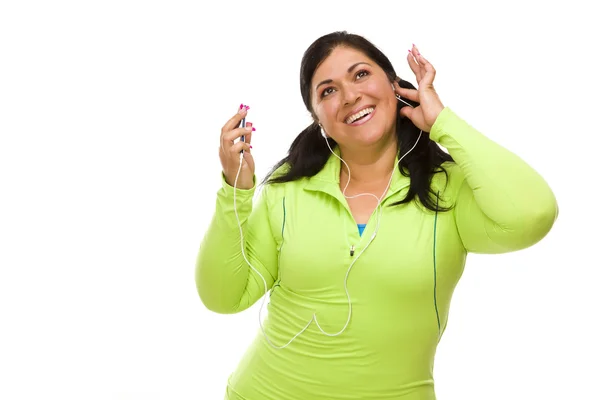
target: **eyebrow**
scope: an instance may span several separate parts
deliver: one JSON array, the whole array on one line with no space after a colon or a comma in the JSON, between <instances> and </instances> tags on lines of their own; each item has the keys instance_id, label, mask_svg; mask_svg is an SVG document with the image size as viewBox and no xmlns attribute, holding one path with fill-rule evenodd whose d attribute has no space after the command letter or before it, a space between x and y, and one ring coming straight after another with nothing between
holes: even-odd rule
<instances>
[{"instance_id":1,"label":"eyebrow","mask_svg":"<svg viewBox=\"0 0 600 400\"><path fill-rule=\"evenodd\" d=\"M366 62L359 62L354 64L348 68L347 73L351 73L354 68L361 64L365 64L370 66L372 65ZM317 85L315 89L316 90L318 90L319 86L323 85L324 84L332 83L334 81L330 79L326 79L328 80L324 80Z\"/></svg>"}]
</instances>

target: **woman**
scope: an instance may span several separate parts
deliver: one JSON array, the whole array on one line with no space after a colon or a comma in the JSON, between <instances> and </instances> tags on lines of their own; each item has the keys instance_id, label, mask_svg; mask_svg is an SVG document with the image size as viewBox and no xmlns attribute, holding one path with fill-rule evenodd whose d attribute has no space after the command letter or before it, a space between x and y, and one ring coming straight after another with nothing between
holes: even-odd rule
<instances>
[{"instance_id":1,"label":"woman","mask_svg":"<svg viewBox=\"0 0 600 400\"><path fill-rule=\"evenodd\" d=\"M252 206L255 187L254 164L250 149L252 128L236 128L248 112L245 106L224 125L221 136L222 188L218 191L215 215L202 243L197 260L196 279L199 296L207 308L218 313L235 313L247 309L270 290L268 314L259 334L229 379L226 398L251 400L362 399L435 400L433 373L435 350L446 326L452 293L462 273L467 253L504 253L530 247L548 234L558 214L556 199L544 179L517 156L485 137L443 105L433 86L436 71L413 44L407 60L416 77L418 88L398 78L388 58L365 38L338 31L317 39L304 54L301 69L301 94L314 122L295 139L287 156L271 170L256 205Z\"/></svg>"}]
</instances>

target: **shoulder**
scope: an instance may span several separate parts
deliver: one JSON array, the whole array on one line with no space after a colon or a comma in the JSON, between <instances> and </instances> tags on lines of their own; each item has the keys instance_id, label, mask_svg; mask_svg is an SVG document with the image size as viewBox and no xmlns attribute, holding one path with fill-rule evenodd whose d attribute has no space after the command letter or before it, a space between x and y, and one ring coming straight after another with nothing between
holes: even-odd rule
<instances>
[{"instance_id":1,"label":"shoulder","mask_svg":"<svg viewBox=\"0 0 600 400\"><path fill-rule=\"evenodd\" d=\"M452 161L446 161L441 164L441 167L437 173L433 175L431 185L433 191L439 192L441 197L440 201L445 204L439 204L445 207L447 207L454 205L456 199L460 188L465 178L463 172L456 162Z\"/></svg>"},{"instance_id":2,"label":"shoulder","mask_svg":"<svg viewBox=\"0 0 600 400\"><path fill-rule=\"evenodd\" d=\"M284 176L288 172L290 168L289 164L285 163L277 168L268 175L266 181L262 183L258 186L259 195L265 199L269 205L280 202L290 188L295 182L270 182L270 180Z\"/></svg>"},{"instance_id":3,"label":"shoulder","mask_svg":"<svg viewBox=\"0 0 600 400\"><path fill-rule=\"evenodd\" d=\"M281 165L271 172L270 178L278 178L282 176L283 176L289 172L291 168L289 164L289 163L286 162Z\"/></svg>"}]
</instances>

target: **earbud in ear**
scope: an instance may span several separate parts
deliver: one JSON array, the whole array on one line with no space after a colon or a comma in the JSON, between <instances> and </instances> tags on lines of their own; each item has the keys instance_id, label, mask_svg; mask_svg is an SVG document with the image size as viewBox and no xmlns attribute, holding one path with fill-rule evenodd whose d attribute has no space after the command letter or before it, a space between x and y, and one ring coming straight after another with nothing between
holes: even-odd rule
<instances>
[{"instance_id":1,"label":"earbud in ear","mask_svg":"<svg viewBox=\"0 0 600 400\"><path fill-rule=\"evenodd\" d=\"M392 82L391 86L395 94L395 97L398 99L396 100L403 101L400 96L399 94L395 93L395 88L393 83Z\"/></svg>"},{"instance_id":2,"label":"earbud in ear","mask_svg":"<svg viewBox=\"0 0 600 400\"><path fill-rule=\"evenodd\" d=\"M327 136L322 126L320 124L319 127L320 125L321 134L323 138L327 139Z\"/></svg>"}]
</instances>

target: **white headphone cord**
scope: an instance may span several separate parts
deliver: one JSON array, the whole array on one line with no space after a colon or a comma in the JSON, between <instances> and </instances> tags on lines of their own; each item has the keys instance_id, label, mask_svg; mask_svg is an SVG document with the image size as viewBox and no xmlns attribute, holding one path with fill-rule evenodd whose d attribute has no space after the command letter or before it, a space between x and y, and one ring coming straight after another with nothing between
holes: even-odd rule
<instances>
[{"instance_id":1,"label":"white headphone cord","mask_svg":"<svg viewBox=\"0 0 600 400\"><path fill-rule=\"evenodd\" d=\"M331 337L340 335L347 327L351 319L352 307L350 295L347 286L347 281L351 268L368 247L374 239L378 231L381 217L381 202L390 187L396 167L406 155L410 153L416 146L420 139L422 134L422 129L416 141L411 149L402 156L394 167L386 188L381 198L371 193L363 193L352 196L345 196L345 192L349 184L351 176L349 167L345 161L332 150L327 139L325 141L331 153L341 161L346 167L348 171L348 181L342 193L345 198L353 198L365 195L370 195L374 197L378 200L377 211L377 223L376 228L368 243L351 263L347 271L344 281L344 287L348 301L348 317L345 325L339 332L332 334L325 332L321 327L317 320L316 311L303 329L296 334L284 346L277 346L273 344L266 334L262 322L262 312L267 296L268 289L266 281L262 274L252 266L246 256L244 246L243 231L237 210L237 203L236 199L237 185L243 162L243 152L240 153L238 169L234 183L234 210L240 233L240 243L243 258L253 271L259 275L263 282L265 292L263 296L263 300L259 309L259 324L264 337L270 345L276 349L282 349L288 346L292 341L306 330L314 320L321 332L326 335ZM414 107L401 99L397 95L397 99L412 107Z\"/></svg>"},{"instance_id":2,"label":"white headphone cord","mask_svg":"<svg viewBox=\"0 0 600 400\"><path fill-rule=\"evenodd\" d=\"M240 222L239 217L237 210L236 194L237 188L237 183L241 169L243 160L243 152L242 152L239 159L240 163L236 176L234 184L234 210L236 218L240 232L240 241L242 254L244 259L251 269L259 275L262 280L264 284L264 288L265 294L262 296L263 300L259 309L259 324L262 332L265 338L269 344L273 347L277 349L281 349L287 346L298 336L306 330L312 321L312 318L306 326L291 339L288 343L283 346L277 346L272 343L266 334L264 328L262 324L262 312L267 296L268 289L266 281L262 274L257 270L253 267L247 258L245 252L243 236L243 230Z\"/></svg>"},{"instance_id":3,"label":"white headphone cord","mask_svg":"<svg viewBox=\"0 0 600 400\"><path fill-rule=\"evenodd\" d=\"M390 187L396 167L394 165L388 184L381 197L378 197L371 193L363 193L352 196L346 196L345 192L349 184L351 176L349 167L345 161L334 153L330 146L328 141L326 140L327 145L329 148L331 153L343 162L348 171L348 181L342 193L346 199L355 198L360 196L369 195L374 197L378 200L377 209L377 224L375 230L367 244L357 256L350 265L347 271L344 282L344 287L348 300L348 317L345 325L338 333L330 334L324 331L319 324L317 318L316 313L313 314L313 318L322 333L328 336L336 336L342 333L350 323L352 308L350 296L347 286L347 281L350 271L354 264L369 246L374 239L379 229L381 217L381 202ZM422 134L422 131L420 131L419 137L411 149L398 160L398 165L404 157L414 149Z\"/></svg>"}]
</instances>

